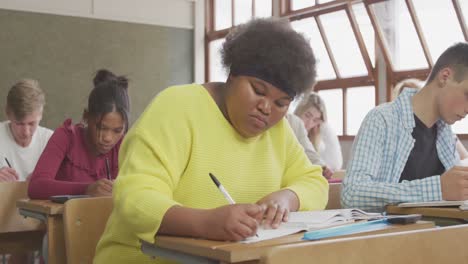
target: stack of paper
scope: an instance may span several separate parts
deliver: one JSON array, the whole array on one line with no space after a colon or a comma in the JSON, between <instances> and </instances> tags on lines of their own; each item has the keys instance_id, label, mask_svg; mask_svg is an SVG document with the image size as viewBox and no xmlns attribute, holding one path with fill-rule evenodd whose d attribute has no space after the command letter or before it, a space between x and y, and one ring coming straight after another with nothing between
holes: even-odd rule
<instances>
[{"instance_id":1,"label":"stack of paper","mask_svg":"<svg viewBox=\"0 0 468 264\"><path fill-rule=\"evenodd\" d=\"M307 231L326 228L345 224L354 222L356 220L381 218L383 216L379 213L368 213L358 209L339 209L335 210L311 211L295 212L291 212L289 216L289 221L281 224L279 228L275 229L271 229L260 227L257 232L257 236L251 237L242 242L244 243L249 243L256 242L279 237L303 231Z\"/></svg>"}]
</instances>

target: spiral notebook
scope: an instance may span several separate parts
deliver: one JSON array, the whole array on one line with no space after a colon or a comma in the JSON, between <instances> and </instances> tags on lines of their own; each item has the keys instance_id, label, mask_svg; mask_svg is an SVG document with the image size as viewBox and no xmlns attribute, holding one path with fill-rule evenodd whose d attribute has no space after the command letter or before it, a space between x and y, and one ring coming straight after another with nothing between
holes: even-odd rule
<instances>
[{"instance_id":1,"label":"spiral notebook","mask_svg":"<svg viewBox=\"0 0 468 264\"><path fill-rule=\"evenodd\" d=\"M249 243L262 241L300 232L303 231L309 231L347 224L359 220L364 220L380 218L383 216L379 213L370 213L357 209L337 209L335 210L309 211L295 212L291 212L289 216L289 221L281 224L279 228L275 229L269 229L261 227L257 230L257 236L251 237L243 241L243 243Z\"/></svg>"}]
</instances>

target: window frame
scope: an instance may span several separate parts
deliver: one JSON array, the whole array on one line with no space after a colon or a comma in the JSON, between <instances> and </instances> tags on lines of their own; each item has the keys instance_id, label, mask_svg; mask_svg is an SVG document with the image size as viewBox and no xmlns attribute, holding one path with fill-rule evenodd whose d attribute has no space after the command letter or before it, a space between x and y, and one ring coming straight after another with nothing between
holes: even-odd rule
<instances>
[{"instance_id":1,"label":"window frame","mask_svg":"<svg viewBox=\"0 0 468 264\"><path fill-rule=\"evenodd\" d=\"M315 0L315 5L301 9L291 10L291 0L272 0L272 16L276 13L280 17L294 21L313 17L317 26L336 76L334 79L318 81L315 87L316 91L331 89L341 89L343 103L343 135L339 136L340 140L353 140L355 135L347 135L347 91L353 87L374 86L375 90L375 105L379 104L380 92L386 91L385 102L389 101L391 97L391 92L395 84L407 78L414 78L425 79L433 65L433 61L412 0L404 0L428 66L424 68L405 70L396 70L392 61L390 50L386 43L383 31L379 26L373 5L388 0L337 0L320 4L319 0ZM349 21L362 58L367 71L367 75L341 78L340 72L325 32L320 15L344 10ZM214 30L216 17L214 13L215 7L215 0L206 0L205 41L205 81L210 80L209 71L210 63L209 42L226 37L231 28ZM374 32L375 58L374 67L371 60L353 10L352 6L359 3L363 3ZM459 0L451 0L453 6L465 40L468 41L468 31ZM379 80L381 71L379 61L382 60L385 66L385 80ZM232 25L234 25L235 15L234 2L243 0L231 0ZM252 17L255 17L255 0L252 0ZM467 134L458 134L461 139L468 139L468 131ZM379 85L385 83L385 90Z\"/></svg>"}]
</instances>

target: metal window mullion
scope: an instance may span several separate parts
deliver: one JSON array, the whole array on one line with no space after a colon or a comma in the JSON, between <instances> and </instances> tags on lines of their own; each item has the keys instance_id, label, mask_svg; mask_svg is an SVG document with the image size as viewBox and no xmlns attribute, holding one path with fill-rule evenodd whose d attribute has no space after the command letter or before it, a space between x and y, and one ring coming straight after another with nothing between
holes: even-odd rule
<instances>
[{"instance_id":1,"label":"metal window mullion","mask_svg":"<svg viewBox=\"0 0 468 264\"><path fill-rule=\"evenodd\" d=\"M461 28L466 42L467 40L468 42L468 31L467 26L465 20L461 11L461 8L458 0L452 0L453 5Z\"/></svg>"},{"instance_id":2,"label":"metal window mullion","mask_svg":"<svg viewBox=\"0 0 468 264\"><path fill-rule=\"evenodd\" d=\"M376 38L378 44L382 53L387 66L389 70L394 71L394 67L390 57L390 54L388 46L384 39L384 35L378 24L376 17L375 12L371 6L366 2L365 3L365 7L372 24Z\"/></svg>"},{"instance_id":3,"label":"metal window mullion","mask_svg":"<svg viewBox=\"0 0 468 264\"><path fill-rule=\"evenodd\" d=\"M375 81L375 72L372 66L372 63L363 39L363 37L358 24L356 20L354 12L353 12L351 4L348 4L345 10L347 14L349 20L354 34L359 47L360 51L368 72L368 75L372 77Z\"/></svg>"},{"instance_id":4,"label":"metal window mullion","mask_svg":"<svg viewBox=\"0 0 468 264\"><path fill-rule=\"evenodd\" d=\"M432 58L425 38L418 18L416 13L415 10L412 0L405 0L406 4L412 20L419 39L420 41L421 46L423 49L426 60L430 68L432 68L433 64Z\"/></svg>"},{"instance_id":5,"label":"metal window mullion","mask_svg":"<svg viewBox=\"0 0 468 264\"><path fill-rule=\"evenodd\" d=\"M326 49L333 68L335 72L337 79L340 79L341 77L337 64L332 51L324 29L321 21L319 17L320 16L314 16L319 31Z\"/></svg>"}]
</instances>

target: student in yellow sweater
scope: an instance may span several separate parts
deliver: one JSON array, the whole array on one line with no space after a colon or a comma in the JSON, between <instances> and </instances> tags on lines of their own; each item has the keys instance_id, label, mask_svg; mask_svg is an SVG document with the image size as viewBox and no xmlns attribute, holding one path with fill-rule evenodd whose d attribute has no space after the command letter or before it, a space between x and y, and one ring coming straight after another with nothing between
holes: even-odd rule
<instances>
[{"instance_id":1,"label":"student in yellow sweater","mask_svg":"<svg viewBox=\"0 0 468 264\"><path fill-rule=\"evenodd\" d=\"M292 100L312 87L315 81L315 59L308 41L292 29L287 21L274 19L258 19L237 27L228 35L221 51L224 66L230 71L226 83L191 84L167 88L153 100L125 137L121 147L119 161L120 171L113 190L114 209L109 219L104 233L97 247L94 263L161 263L161 259L153 260L140 251L140 240L153 242L158 234L196 237L217 240L239 241L255 234L260 223L275 228L288 219L289 211L324 209L328 199L328 183L322 175L321 167L311 164L284 117ZM209 173L214 174L238 204L230 205L209 177Z\"/></svg>"}]
</instances>

